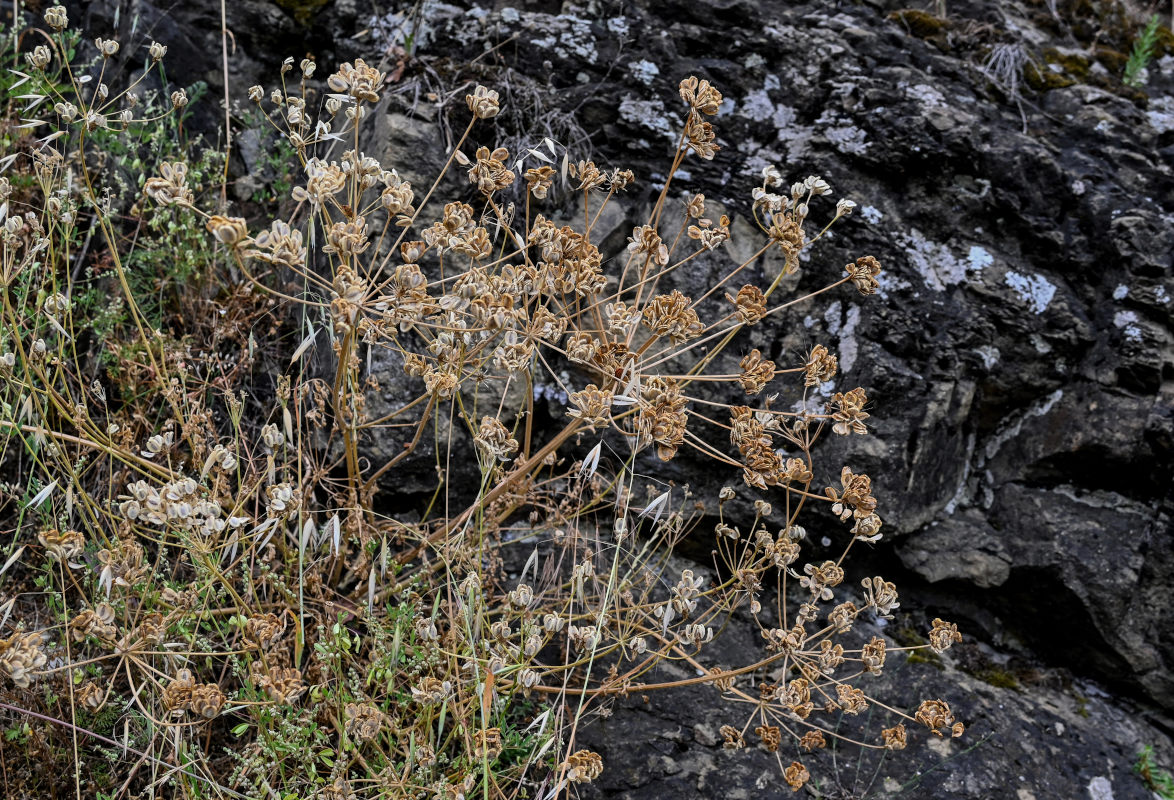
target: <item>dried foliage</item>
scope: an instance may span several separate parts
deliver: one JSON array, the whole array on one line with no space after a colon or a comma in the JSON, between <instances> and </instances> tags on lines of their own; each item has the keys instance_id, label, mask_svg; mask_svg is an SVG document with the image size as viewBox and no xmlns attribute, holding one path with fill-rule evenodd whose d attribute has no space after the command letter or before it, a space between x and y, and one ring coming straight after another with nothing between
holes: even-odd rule
<instances>
[{"instance_id":1,"label":"dried foliage","mask_svg":"<svg viewBox=\"0 0 1174 800\"><path fill-rule=\"evenodd\" d=\"M725 246L732 233L727 216L708 217L702 194L672 195L682 163L714 157L721 92L694 76L679 84L687 119L655 205L621 252L602 252L593 226L637 176L585 160L533 165L471 140L501 109L501 96L481 85L466 92L468 124L434 185L421 190L362 150L362 132L386 85L380 68L355 59L315 85L313 61L283 64L279 88L248 90L262 122L287 140L298 176L281 217L258 225L217 204L216 159L166 145L189 94L149 91L167 48L151 45L143 72L120 90L103 82L118 42L99 40L95 65L72 64L66 11L54 6L17 85L8 121L19 146L0 163L3 317L0 333L0 424L7 528L0 661L4 708L59 720L58 740L87 748L115 739L136 756L112 776L69 771L66 779L104 790L158 784L181 796L552 797L599 778L608 765L575 742L580 723L615 697L692 684L731 705L725 747L757 743L777 756L781 780L797 791L812 774L784 752L811 753L842 737L836 720L879 705L903 720L859 747L904 749L907 723L958 737L962 727L941 699L908 711L886 706L867 687L901 648L880 637L852 636L862 616L890 617L898 590L880 575L846 587L844 558L883 535L870 477L843 466L838 486L819 486L813 449L822 435L866 436L869 402L863 388L835 393L822 410L807 401L837 373L837 358L822 345L778 363L751 349L729 375L714 366L748 326L769 324L782 310L848 284L873 294L882 266L866 255L808 293L783 298L783 278L853 205L816 176L786 186L772 166L749 198L762 242L703 297L673 289L674 272ZM690 451L745 483L710 499L656 483L655 468ZM435 444L436 492L418 507L387 513L377 499L426 442ZM401 365L411 398L377 419L367 412L371 354ZM809 558L799 515L806 506L842 520L842 553L834 560ZM763 650L755 663L713 666L727 625L756 625ZM712 538L720 570L671 568L670 550L686 535ZM118 141L143 141L144 130L157 142L137 184L110 167ZM776 250L786 265L772 281L743 284L757 258ZM559 192L579 201L582 223L565 222L542 204ZM479 464L480 486L453 486L443 478L456 461ZM362 444L382 436L403 446L386 463L371 463ZM953 625L935 619L927 647L939 652L962 638ZM655 671L667 659L698 669L699 679L660 680ZM467 176L467 193L444 199L439 187L452 170ZM539 396L561 407L554 428L535 423ZM799 411L775 407L785 380L793 380ZM179 276L176 253L191 253L198 271ZM728 514L737 496L755 508L751 518ZM702 385L742 397L743 406L720 401Z\"/></svg>"}]
</instances>

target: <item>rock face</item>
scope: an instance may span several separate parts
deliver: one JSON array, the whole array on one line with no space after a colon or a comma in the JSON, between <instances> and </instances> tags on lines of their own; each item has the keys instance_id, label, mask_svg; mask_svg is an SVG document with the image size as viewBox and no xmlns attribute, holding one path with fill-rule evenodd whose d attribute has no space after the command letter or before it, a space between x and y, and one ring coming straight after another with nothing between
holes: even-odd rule
<instances>
[{"instance_id":1,"label":"rock face","mask_svg":"<svg viewBox=\"0 0 1174 800\"><path fill-rule=\"evenodd\" d=\"M746 343L769 353L794 356L820 341L841 356L836 390L864 386L876 407L871 441L826 454L824 464L849 463L872 474L889 534L874 553L922 616L948 615L983 644L942 671L909 665L910 675L956 697L982 743L906 789L903 796L988 797L1145 797L1129 765L1142 742L1169 756L1174 702L1174 626L1167 618L1174 580L1172 475L1174 179L1174 56L1165 37L1143 91L1123 86L1119 75L1134 29L1116 2L949 2L947 21L888 2L790 3L741 0L490 4L465 9L435 2L372 19L351 0L301 6L246 0L228 4L233 88L272 83L280 60L312 51L323 66L349 57L408 51L386 118L407 169L435 161L443 146L446 117L427 93L442 94L466 79L501 86L529 115L503 115L498 132L514 149L550 135L580 157L633 169L647 184L661 181L680 115L674 87L689 73L712 79L728 97L716 126L723 149L712 162L690 162L686 183L735 216L734 231L748 230L749 191L765 164L777 164L790 181L819 173L860 207L803 266L798 288L820 287L857 255L874 254L885 267L879 297L838 294L832 302L803 304ZM599 730L607 767L602 793L623 797L759 795L775 758L722 752L713 732L722 722L686 702L616 712ZM155 4L132 2L140 23L172 47L169 72L178 81L207 80L221 93L219 17L210 4ZM731 480L681 459L668 477L708 492ZM93 2L73 16L103 36L114 19L112 2ZM991 686L989 665L1009 658L1036 678ZM635 197L609 227L625 237L651 193ZM376 378L394 395L397 365L374 363ZM874 793L903 789L882 769ZM716 262L682 279L703 286ZM606 745L621 731L623 741L649 741L639 749Z\"/></svg>"}]
</instances>

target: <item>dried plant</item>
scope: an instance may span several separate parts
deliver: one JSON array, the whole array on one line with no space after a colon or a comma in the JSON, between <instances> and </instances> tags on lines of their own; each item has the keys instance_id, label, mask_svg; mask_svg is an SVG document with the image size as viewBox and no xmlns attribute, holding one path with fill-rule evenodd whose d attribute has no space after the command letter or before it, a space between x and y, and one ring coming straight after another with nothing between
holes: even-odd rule
<instances>
[{"instance_id":1,"label":"dried plant","mask_svg":"<svg viewBox=\"0 0 1174 800\"><path fill-rule=\"evenodd\" d=\"M810 779L809 765L782 755L784 741L811 753L844 736L834 719L881 706L900 720L862 748L902 750L908 724L957 737L963 728L942 699L906 711L885 705L867 686L905 646L853 633L864 617L891 618L898 590L880 575L846 587L845 557L883 535L871 478L843 465L837 486L819 486L815 447L822 435L867 436L871 405L863 387L820 396L839 366L825 345L778 364L755 348L734 356L741 334L826 291L876 292L880 263L866 255L789 298L806 253L855 207L815 175L789 185L769 166L747 198L760 241L701 297L685 293L679 274L725 249L733 224L699 193L677 194L685 161L714 158L720 90L693 76L679 84L687 117L660 192L620 253L600 251L597 221L638 176L585 159L532 165L473 139L502 111L499 93L479 84L466 92L466 125L432 187L416 187L364 150L364 129L386 90L381 69L357 58L315 84L313 61L283 64L279 88L248 90L264 124L287 141L300 175L279 218L257 224L216 205L208 162L169 149L127 194L106 161L119 131L156 130L189 102L186 92L135 94L166 55L152 44L144 73L122 90L106 87L104 66L119 44L99 39L95 68L72 64L66 12L53 6L21 80L21 148L4 160L0 352L3 452L16 535L9 555L0 672L31 706L38 683L55 687L57 702L37 712L67 722L65 738L106 724L105 709L152 732L137 745L146 763L187 765L181 772L126 770L128 786L175 779L202 796L441 797L552 797L599 778L608 765L576 742L580 723L615 696L707 683L730 705L727 748L757 742L777 757L781 778L796 791ZM202 227L201 278L166 281L170 301L148 310L136 269ZM715 462L746 485L708 498L656 483L659 464L687 457ZM416 470L429 443L439 478L426 503L392 514L377 499L400 470ZM407 400L377 418L368 412L372 355L402 368ZM838 558L811 557L799 514L817 505L843 524ZM716 665L711 658L728 624L754 624L763 648L753 663ZM669 554L685 535L712 538L720 569L680 568ZM77 302L84 286L108 288L118 311L95 338L95 315ZM940 653L962 638L954 625L935 619L925 647ZM389 436L401 449L383 463L371 463L364 442ZM656 668L667 660L690 664L702 677L659 681ZM82 281L75 268L92 236L101 270ZM476 462L479 486L452 485L453 465ZM573 223L550 201L555 187L579 206ZM558 407L554 427L537 423L540 401ZM783 268L767 279L758 261L776 252ZM463 174L466 190L444 198L449 173ZM800 400L790 411L778 403L784 389ZM127 235L144 223L151 245Z\"/></svg>"}]
</instances>

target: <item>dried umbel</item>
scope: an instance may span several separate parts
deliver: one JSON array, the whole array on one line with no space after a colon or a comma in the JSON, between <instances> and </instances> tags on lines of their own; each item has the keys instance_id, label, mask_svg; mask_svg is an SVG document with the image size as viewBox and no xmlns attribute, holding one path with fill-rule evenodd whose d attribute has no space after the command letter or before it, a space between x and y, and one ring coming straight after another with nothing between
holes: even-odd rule
<instances>
[{"instance_id":1,"label":"dried umbel","mask_svg":"<svg viewBox=\"0 0 1174 800\"><path fill-rule=\"evenodd\" d=\"M38 540L52 559L59 561L69 561L81 555L85 546L85 537L81 532L74 530L60 531L55 529L43 531L38 534Z\"/></svg>"},{"instance_id":2,"label":"dried umbel","mask_svg":"<svg viewBox=\"0 0 1174 800\"><path fill-rule=\"evenodd\" d=\"M606 429L610 423L610 411L612 403L612 393L603 391L593 384L589 384L581 391L573 393L568 397L573 407L568 409L568 415L583 420L592 431L598 428Z\"/></svg>"},{"instance_id":3,"label":"dried umbel","mask_svg":"<svg viewBox=\"0 0 1174 800\"><path fill-rule=\"evenodd\" d=\"M193 689L190 702L190 710L195 714L205 719L211 719L218 716L226 701L226 697L216 684L200 684Z\"/></svg>"},{"instance_id":4,"label":"dried umbel","mask_svg":"<svg viewBox=\"0 0 1174 800\"><path fill-rule=\"evenodd\" d=\"M962 642L962 636L958 629L956 624L943 621L939 618L934 618L928 637L931 647L936 653L941 653L948 649L954 644Z\"/></svg>"},{"instance_id":5,"label":"dried umbel","mask_svg":"<svg viewBox=\"0 0 1174 800\"><path fill-rule=\"evenodd\" d=\"M249 242L245 219L237 217L227 217L215 215L208 219L206 224L207 228L219 242L230 247L237 247Z\"/></svg>"},{"instance_id":6,"label":"dried umbel","mask_svg":"<svg viewBox=\"0 0 1174 800\"><path fill-rule=\"evenodd\" d=\"M86 609L80 612L70 620L69 626L71 638L75 641L83 641L88 636L92 636L105 643L113 643L117 635L117 628L114 623L115 617L114 607L107 603L99 603L92 609Z\"/></svg>"},{"instance_id":7,"label":"dried umbel","mask_svg":"<svg viewBox=\"0 0 1174 800\"><path fill-rule=\"evenodd\" d=\"M347 95L357 101L373 103L377 102L379 98L378 91L384 79L384 74L369 65L363 59L356 59L354 63L346 62L341 65L337 72L328 77L327 82L329 88L335 92Z\"/></svg>"},{"instance_id":8,"label":"dried umbel","mask_svg":"<svg viewBox=\"0 0 1174 800\"><path fill-rule=\"evenodd\" d=\"M851 281L863 295L874 295L879 286L876 276L880 274L882 270L880 265L876 258L871 256L860 257L855 263L846 266L845 271Z\"/></svg>"},{"instance_id":9,"label":"dried umbel","mask_svg":"<svg viewBox=\"0 0 1174 800\"><path fill-rule=\"evenodd\" d=\"M723 99L721 92L708 81L691 76L679 82L679 91L682 99L693 109L703 114L712 116L717 114Z\"/></svg>"},{"instance_id":10,"label":"dried umbel","mask_svg":"<svg viewBox=\"0 0 1174 800\"><path fill-rule=\"evenodd\" d=\"M434 677L428 676L422 679L418 686L412 687L411 692L413 699L419 704L439 704L452 690L452 684L448 681L442 681Z\"/></svg>"},{"instance_id":11,"label":"dried umbel","mask_svg":"<svg viewBox=\"0 0 1174 800\"><path fill-rule=\"evenodd\" d=\"M161 162L158 167L159 176L147 179L144 189L147 195L154 201L162 205L191 205L194 199L193 195L186 185L188 166L180 162Z\"/></svg>"},{"instance_id":12,"label":"dried umbel","mask_svg":"<svg viewBox=\"0 0 1174 800\"><path fill-rule=\"evenodd\" d=\"M243 633L246 639L258 647L266 650L272 647L284 631L284 619L272 613L251 617L246 620Z\"/></svg>"},{"instance_id":13,"label":"dried umbel","mask_svg":"<svg viewBox=\"0 0 1174 800\"><path fill-rule=\"evenodd\" d=\"M739 362L742 370L742 376L740 382L747 395L758 395L767 384L774 379L776 372L776 366L774 362L763 358L761 353L758 349L754 349Z\"/></svg>"},{"instance_id":14,"label":"dried umbel","mask_svg":"<svg viewBox=\"0 0 1174 800\"><path fill-rule=\"evenodd\" d=\"M54 5L45 10L44 16L45 22L55 31L62 31L69 25L67 12L64 6L58 5Z\"/></svg>"},{"instance_id":15,"label":"dried umbel","mask_svg":"<svg viewBox=\"0 0 1174 800\"><path fill-rule=\"evenodd\" d=\"M379 733L383 719L383 714L379 709L368 703L348 703L344 710L346 734L359 741L367 741L375 738Z\"/></svg>"},{"instance_id":16,"label":"dried umbel","mask_svg":"<svg viewBox=\"0 0 1174 800\"><path fill-rule=\"evenodd\" d=\"M266 670L260 662L254 662L251 668L250 676L255 684L264 691L271 700L282 705L291 705L295 704L307 688L301 672L297 668L272 666Z\"/></svg>"},{"instance_id":17,"label":"dried umbel","mask_svg":"<svg viewBox=\"0 0 1174 800\"><path fill-rule=\"evenodd\" d=\"M921 703L914 717L919 722L925 725L934 735L942 736L941 728L950 728L952 737L957 738L964 732L964 727L961 722L956 722L953 714L948 704L941 700L926 700Z\"/></svg>"},{"instance_id":18,"label":"dried umbel","mask_svg":"<svg viewBox=\"0 0 1174 800\"><path fill-rule=\"evenodd\" d=\"M685 410L687 403L676 380L657 377L649 380L643 388L639 403L638 428L642 442L649 442L657 444L657 456L663 461L671 460L684 440L687 421Z\"/></svg>"},{"instance_id":19,"label":"dried umbel","mask_svg":"<svg viewBox=\"0 0 1174 800\"><path fill-rule=\"evenodd\" d=\"M567 757L564 765L567 779L573 783L589 783L598 778L603 772L603 760L598 754L588 750L579 750Z\"/></svg>"},{"instance_id":20,"label":"dried umbel","mask_svg":"<svg viewBox=\"0 0 1174 800\"><path fill-rule=\"evenodd\" d=\"M471 95L466 95L466 102L469 108L478 119L488 119L497 115L500 110L499 94L495 91L478 84Z\"/></svg>"},{"instance_id":21,"label":"dried umbel","mask_svg":"<svg viewBox=\"0 0 1174 800\"><path fill-rule=\"evenodd\" d=\"M757 287L752 285L744 285L738 292L736 296L727 295L727 299L736 305L738 318L746 324L755 324L766 316L766 301L764 293Z\"/></svg>"},{"instance_id":22,"label":"dried umbel","mask_svg":"<svg viewBox=\"0 0 1174 800\"><path fill-rule=\"evenodd\" d=\"M792 762L784 771L783 775L786 782L793 792L796 792L804 786L810 779L810 772L799 762Z\"/></svg>"},{"instance_id":23,"label":"dried umbel","mask_svg":"<svg viewBox=\"0 0 1174 800\"><path fill-rule=\"evenodd\" d=\"M509 461L518 450L518 441L512 437L502 422L495 417L486 416L482 418L480 428L475 438L476 445L487 457L502 461Z\"/></svg>"},{"instance_id":24,"label":"dried umbel","mask_svg":"<svg viewBox=\"0 0 1174 800\"><path fill-rule=\"evenodd\" d=\"M837 357L831 354L826 347L821 344L816 344L809 354L805 366L805 385L810 387L818 385L833 379L837 371Z\"/></svg>"},{"instance_id":25,"label":"dried umbel","mask_svg":"<svg viewBox=\"0 0 1174 800\"><path fill-rule=\"evenodd\" d=\"M6 639L0 639L0 671L8 676L18 688L27 688L32 683L34 672L46 665L48 658L42 648L47 638L43 632L22 633L16 632Z\"/></svg>"},{"instance_id":26,"label":"dried umbel","mask_svg":"<svg viewBox=\"0 0 1174 800\"><path fill-rule=\"evenodd\" d=\"M474 732L474 757L480 759L493 760L502 752L503 744L502 731L497 727Z\"/></svg>"},{"instance_id":27,"label":"dried umbel","mask_svg":"<svg viewBox=\"0 0 1174 800\"><path fill-rule=\"evenodd\" d=\"M668 337L671 342L678 344L701 335L704 329L689 299L678 291L674 289L670 294L656 296L643 311L642 323L655 335Z\"/></svg>"},{"instance_id":28,"label":"dried umbel","mask_svg":"<svg viewBox=\"0 0 1174 800\"><path fill-rule=\"evenodd\" d=\"M530 194L536 199L542 200L546 198L553 183L555 172L552 167L544 165L539 167L526 170L523 176Z\"/></svg>"}]
</instances>

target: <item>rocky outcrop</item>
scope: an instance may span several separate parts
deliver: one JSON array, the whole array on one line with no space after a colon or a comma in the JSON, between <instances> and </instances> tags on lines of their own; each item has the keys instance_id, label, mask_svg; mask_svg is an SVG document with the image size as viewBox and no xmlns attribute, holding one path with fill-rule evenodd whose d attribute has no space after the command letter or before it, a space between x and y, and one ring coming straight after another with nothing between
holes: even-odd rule
<instances>
[{"instance_id":1,"label":"rocky outcrop","mask_svg":"<svg viewBox=\"0 0 1174 800\"><path fill-rule=\"evenodd\" d=\"M257 0L228 5L235 45L229 75L234 87L272 83L279 60L312 51L324 64L358 55L387 54L399 65L383 130L397 143L392 161L422 172L444 150L446 113L438 98L467 79L497 85L519 110L498 120L500 139L518 149L550 136L579 156L629 168L655 188L680 121L675 82L690 73L710 78L728 99L716 123L723 149L712 162L690 163L686 183L734 216L733 260L748 224L749 191L763 166L776 163L790 179L818 173L860 204L855 215L805 263L797 288L819 287L857 255L873 253L885 267L879 297L848 295L798 307L746 341L768 353L794 356L820 341L841 355L837 390L864 386L875 406L871 441L834 442L823 463L849 463L873 476L889 536L873 553L900 581L910 607L954 617L974 639L974 658L936 668L910 665L901 678L963 696L977 746L949 744L948 761L912 787L882 766L871 786L909 797L1145 797L1129 766L1141 742L1169 755L1174 705L1174 627L1165 616L1174 585L1172 526L1174 236L1174 52L1164 43L1142 91L1122 85L1119 74L1134 28L1112 2L950 2L948 21L886 1L790 4L728 0L644 3L573 2L459 7L433 2L373 18L349 0L297 9ZM620 704L598 738L609 766L603 792L633 798L670 790L682 797L760 795L774 759L758 752L741 762L715 744L716 718L689 701ZM141 28L173 47L169 73L177 80L221 83L219 17L210 4L157 4L132 2ZM704 493L732 480L680 458L666 476ZM635 193L607 225L621 241L652 195ZM397 364L375 360L373 369L388 402L395 400ZM110 1L86 4L92 31L114 22ZM1033 679L994 680L991 666L1010 659ZM715 259L681 279L703 285L724 265ZM372 442L372 459L384 458L402 442ZM430 475L396 488L420 492ZM606 742L650 741L635 751ZM552 394L549 414L563 413Z\"/></svg>"}]
</instances>

